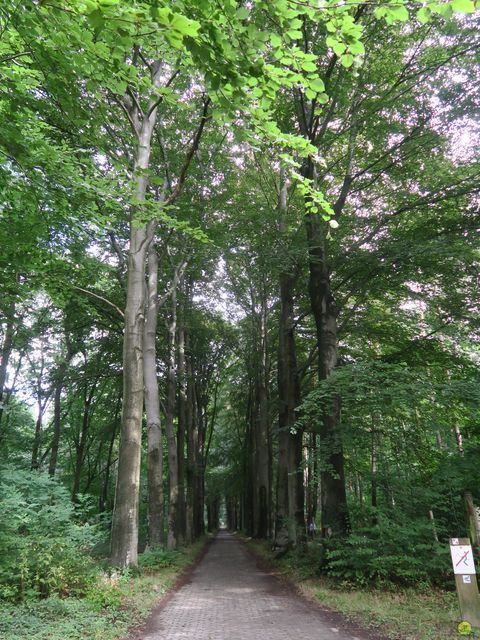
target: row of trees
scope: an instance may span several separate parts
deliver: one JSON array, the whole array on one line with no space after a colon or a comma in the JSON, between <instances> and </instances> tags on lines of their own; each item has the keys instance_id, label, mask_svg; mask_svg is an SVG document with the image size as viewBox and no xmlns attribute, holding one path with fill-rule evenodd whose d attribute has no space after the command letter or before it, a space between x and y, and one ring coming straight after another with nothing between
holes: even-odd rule
<instances>
[{"instance_id":1,"label":"row of trees","mask_svg":"<svg viewBox=\"0 0 480 640\"><path fill-rule=\"evenodd\" d=\"M476 15L450 16L452 8L470 15L475 7L469 0L411 9L400 3L369 4L273 2L239 6L234 2L131 3L81 1L64 4L35 3L2 9L1 65L6 87L1 95L2 145L1 192L3 357L0 370L0 439L2 456L62 478L77 503L85 493L95 496L98 512L112 511L112 561L119 566L136 565L140 529L148 543L175 547L202 534L206 503L209 527L217 526L222 503L230 526L260 537L273 537L280 553L304 541L305 523L318 517L324 538L344 539L367 523L380 524L382 508L391 520L424 518L437 537L464 519L457 501L478 487L470 463L478 439L476 377L478 318L475 314L478 261L475 220L478 192L477 130L479 41Z\"/></svg>"}]
</instances>

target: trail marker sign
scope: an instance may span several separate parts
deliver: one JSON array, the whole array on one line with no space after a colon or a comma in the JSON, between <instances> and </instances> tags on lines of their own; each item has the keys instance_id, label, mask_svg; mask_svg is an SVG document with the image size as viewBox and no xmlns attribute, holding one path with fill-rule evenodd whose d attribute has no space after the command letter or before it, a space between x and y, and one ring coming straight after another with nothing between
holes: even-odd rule
<instances>
[{"instance_id":1,"label":"trail marker sign","mask_svg":"<svg viewBox=\"0 0 480 640\"><path fill-rule=\"evenodd\" d=\"M474 627L480 628L480 597L478 588L472 547L468 538L452 538L450 541L450 550L458 595L463 624L468 624ZM459 625L459 633L463 633L462 632Z\"/></svg>"},{"instance_id":2,"label":"trail marker sign","mask_svg":"<svg viewBox=\"0 0 480 640\"><path fill-rule=\"evenodd\" d=\"M471 545L457 544L459 545L451 545L450 549L454 571L455 574L463 575L468 574L475 574L475 568L472 549Z\"/></svg>"}]
</instances>

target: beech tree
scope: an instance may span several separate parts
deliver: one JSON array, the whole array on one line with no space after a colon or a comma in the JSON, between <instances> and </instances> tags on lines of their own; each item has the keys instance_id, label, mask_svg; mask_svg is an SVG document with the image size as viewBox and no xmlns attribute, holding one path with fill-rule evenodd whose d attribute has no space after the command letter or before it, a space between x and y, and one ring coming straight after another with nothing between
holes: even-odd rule
<instances>
[{"instance_id":1,"label":"beech tree","mask_svg":"<svg viewBox=\"0 0 480 640\"><path fill-rule=\"evenodd\" d=\"M27 3L1 9L0 63L5 89L0 96L2 130L0 182L1 283L0 446L9 454L19 433L18 459L67 483L72 499L80 504L83 492L94 495L100 510L111 511L116 480L112 527L112 561L118 568L137 564L143 455L147 462L148 544L175 547L202 535L206 525L214 530L224 509L230 525L273 540L280 553L305 544L305 518L312 519L320 502L319 523L327 551L366 521L379 527L403 497L394 474L416 489L448 468L446 452L454 452L458 469L467 469L471 454L464 441L477 442L472 407L461 395L470 394L478 324L474 318L478 254L475 241L479 170L476 149L462 138L462 126L476 136L474 116L478 107L478 17L466 15L476 8L470 0L412 5L396 2L367 3L255 1L247 5L184 0L174 4L79 0L66 3ZM422 512L432 512L437 533L449 529L436 500L422 493ZM468 471L458 471L457 495L469 495ZM447 388L453 403L448 412L439 396ZM429 397L445 418L437 421L427 405ZM33 398L38 409L33 421L24 407ZM418 463L428 459L430 475L416 473ZM375 400L376 395L393 403L390 411ZM404 500L401 511L419 518ZM394 377L406 376L405 386L394 384ZM366 392L359 400L356 384Z\"/></svg>"}]
</instances>

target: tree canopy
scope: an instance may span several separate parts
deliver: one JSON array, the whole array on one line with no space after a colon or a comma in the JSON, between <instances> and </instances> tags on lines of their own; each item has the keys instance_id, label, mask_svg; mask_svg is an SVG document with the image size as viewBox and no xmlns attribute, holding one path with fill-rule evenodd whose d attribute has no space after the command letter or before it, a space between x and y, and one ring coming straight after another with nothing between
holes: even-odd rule
<instances>
[{"instance_id":1,"label":"tree canopy","mask_svg":"<svg viewBox=\"0 0 480 640\"><path fill-rule=\"evenodd\" d=\"M120 568L138 565L138 551L163 545L175 550L221 524L271 541L278 555L308 548L308 523L316 522L320 533L319 570L362 583L381 579L414 583L420 567L409 560L411 544L433 559L422 578L443 583L447 566L441 542L467 533L480 545L478 456L479 264L478 236L480 31L475 2L357 2L330 0L177 1L41 0L0 7L0 230L1 246L0 483L8 525L0 529L0 544L11 550L16 535L25 543L17 549L27 567L22 575L0 561L0 598L20 600L32 593L62 592L63 582L46 569L43 582L28 561L34 535L44 528L48 500L52 500L55 531L70 538L66 554L96 541L85 523L94 523L111 544L111 563ZM25 491L30 476L39 501L37 511ZM372 547L380 537L386 543L381 564ZM72 582L73 559L64 580Z\"/></svg>"}]
</instances>

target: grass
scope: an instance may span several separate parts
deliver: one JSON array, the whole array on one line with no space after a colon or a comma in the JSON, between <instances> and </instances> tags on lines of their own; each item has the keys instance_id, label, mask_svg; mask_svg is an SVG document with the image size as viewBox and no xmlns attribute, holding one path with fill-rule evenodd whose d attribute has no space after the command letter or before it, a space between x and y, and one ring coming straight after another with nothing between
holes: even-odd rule
<instances>
[{"instance_id":1,"label":"grass","mask_svg":"<svg viewBox=\"0 0 480 640\"><path fill-rule=\"evenodd\" d=\"M249 541L249 545L260 555L269 561L275 573L294 582L303 595L329 609L343 614L348 620L357 624L362 628L377 632L381 635L392 640L451 640L460 638L457 628L460 617L456 593L424 588L417 589L386 588L382 589L358 588L323 577L312 577L311 561L306 565L293 555L275 561L266 543L255 541Z\"/></svg>"},{"instance_id":2,"label":"grass","mask_svg":"<svg viewBox=\"0 0 480 640\"><path fill-rule=\"evenodd\" d=\"M42 600L33 600L17 605L0 602L0 640L117 640L126 636L131 628L142 624L167 591L173 586L180 573L194 561L206 543L204 539L184 549L174 552L155 550L140 556L140 571L135 572L115 573L100 572L96 579L82 597L71 597L62 598L55 596Z\"/></svg>"}]
</instances>

